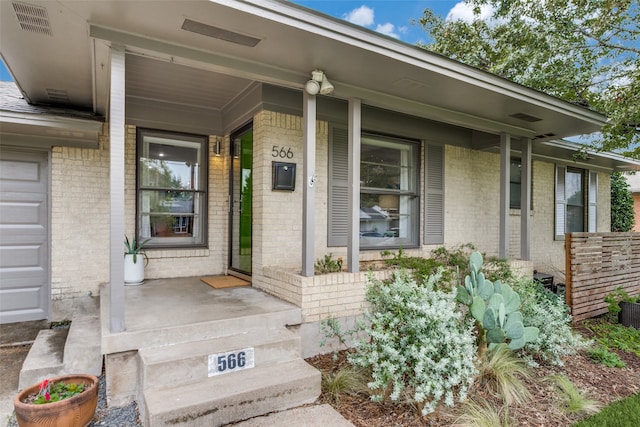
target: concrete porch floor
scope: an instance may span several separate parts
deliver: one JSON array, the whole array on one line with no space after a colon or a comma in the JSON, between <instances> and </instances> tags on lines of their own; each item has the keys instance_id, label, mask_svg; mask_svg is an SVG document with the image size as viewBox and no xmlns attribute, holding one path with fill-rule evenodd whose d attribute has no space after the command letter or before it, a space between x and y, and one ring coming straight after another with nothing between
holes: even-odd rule
<instances>
[{"instance_id":1,"label":"concrete porch floor","mask_svg":"<svg viewBox=\"0 0 640 427\"><path fill-rule=\"evenodd\" d=\"M113 333L109 331L109 285L102 285L100 302L102 337L102 353L106 354L189 341L200 339L207 339L225 335L225 327L236 331L243 323L252 322L259 326L262 316L277 314L277 321L285 325L301 324L301 310L294 305L267 294L258 289L248 286L220 289L216 289L202 282L199 277L182 278L160 279L147 280L142 286L125 286L125 331ZM267 327L275 325L260 325Z\"/></svg>"}]
</instances>

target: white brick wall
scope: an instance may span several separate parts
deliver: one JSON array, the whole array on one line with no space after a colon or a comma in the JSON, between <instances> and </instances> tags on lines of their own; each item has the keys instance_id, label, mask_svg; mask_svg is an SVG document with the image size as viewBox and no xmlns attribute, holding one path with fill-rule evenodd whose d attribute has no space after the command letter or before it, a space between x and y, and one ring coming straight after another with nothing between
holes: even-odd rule
<instances>
[{"instance_id":1,"label":"white brick wall","mask_svg":"<svg viewBox=\"0 0 640 427\"><path fill-rule=\"evenodd\" d=\"M253 285L302 306L308 319L318 319L330 312L350 315L356 312L356 299L362 299L362 288L349 295L320 282L310 285L267 277L262 271L266 266L300 272L302 247L302 195L306 180L303 174L302 118L263 110L254 117L253 221ZM107 135L101 138L99 149L54 148L52 155L52 281L54 298L73 297L98 292L100 284L108 281L109 185L109 152ZM449 247L470 242L491 255L497 255L499 234L499 155L445 145L445 245ZM208 249L148 250L150 261L145 271L146 278L161 278L225 274L228 256L228 193L230 161L228 136L223 140L221 157L214 156L215 137L210 137L208 219ZM554 163L533 161L532 261L535 269L555 274L564 269L564 242L553 239L554 195ZM346 248L327 248L328 124L319 120L317 124L315 206L315 260L329 253L346 258ZM136 128L127 125L125 152L125 181L126 233L131 237L135 231L136 191ZM272 190L272 164L273 160L291 162L297 165L296 188L293 192ZM599 173L598 231L609 231L609 175ZM511 228L510 253L516 258L519 254L520 216L517 210L510 215ZM273 145L292 149L293 157L287 160L272 156ZM360 254L363 261L380 259L380 251L365 251ZM434 245L406 251L411 255L427 255Z\"/></svg>"}]
</instances>

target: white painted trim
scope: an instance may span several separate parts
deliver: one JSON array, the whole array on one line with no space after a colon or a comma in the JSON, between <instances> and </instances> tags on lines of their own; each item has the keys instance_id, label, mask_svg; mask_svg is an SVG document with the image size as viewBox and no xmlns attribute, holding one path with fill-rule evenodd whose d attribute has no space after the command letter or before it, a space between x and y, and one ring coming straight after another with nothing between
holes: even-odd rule
<instances>
[{"instance_id":1,"label":"white painted trim","mask_svg":"<svg viewBox=\"0 0 640 427\"><path fill-rule=\"evenodd\" d=\"M520 208L521 216L520 232L521 236L520 241L520 258L523 260L531 260L531 200L532 178L532 144L530 139L526 139L522 141L521 162L521 193L520 200L521 204Z\"/></svg>"},{"instance_id":2,"label":"white painted trim","mask_svg":"<svg viewBox=\"0 0 640 427\"><path fill-rule=\"evenodd\" d=\"M500 219L499 242L499 257L505 259L509 257L509 245L510 229L509 224L510 202L510 175L511 145L511 136L504 133L500 135L500 210L499 215Z\"/></svg>"},{"instance_id":3,"label":"white painted trim","mask_svg":"<svg viewBox=\"0 0 640 427\"><path fill-rule=\"evenodd\" d=\"M348 185L348 209L349 221L347 241L348 263L348 271L352 273L359 272L360 234L360 170L361 148L361 99L349 99L348 108L348 156L349 162Z\"/></svg>"},{"instance_id":4,"label":"white painted trim","mask_svg":"<svg viewBox=\"0 0 640 427\"><path fill-rule=\"evenodd\" d=\"M309 277L314 275L314 264L315 256L314 252L315 238L314 234L315 226L315 206L314 201L316 180L317 178L315 168L316 136L316 96L308 94L304 91L303 96L303 208L302 247L302 276Z\"/></svg>"}]
</instances>

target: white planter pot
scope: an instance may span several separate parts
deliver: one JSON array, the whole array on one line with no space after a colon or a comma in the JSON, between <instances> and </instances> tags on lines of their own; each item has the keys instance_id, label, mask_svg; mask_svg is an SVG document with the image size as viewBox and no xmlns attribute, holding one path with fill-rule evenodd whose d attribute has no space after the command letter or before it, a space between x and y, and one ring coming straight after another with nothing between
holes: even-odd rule
<instances>
[{"instance_id":1,"label":"white planter pot","mask_svg":"<svg viewBox=\"0 0 640 427\"><path fill-rule=\"evenodd\" d=\"M144 281L144 268L145 260L143 255L138 254L136 258L136 263L133 262L133 254L126 254L124 260L124 279L125 285L141 285Z\"/></svg>"}]
</instances>

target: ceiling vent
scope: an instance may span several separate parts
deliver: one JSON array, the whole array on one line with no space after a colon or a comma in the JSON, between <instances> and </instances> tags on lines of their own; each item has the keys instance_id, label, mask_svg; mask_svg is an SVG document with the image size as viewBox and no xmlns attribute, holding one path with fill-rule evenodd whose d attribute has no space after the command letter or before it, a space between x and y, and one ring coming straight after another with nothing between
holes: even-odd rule
<instances>
[{"instance_id":1,"label":"ceiling vent","mask_svg":"<svg viewBox=\"0 0 640 427\"><path fill-rule=\"evenodd\" d=\"M46 8L40 6L36 6L18 2L13 2L12 4L19 24L22 30L39 34L53 36Z\"/></svg>"},{"instance_id":2,"label":"ceiling vent","mask_svg":"<svg viewBox=\"0 0 640 427\"><path fill-rule=\"evenodd\" d=\"M540 121L543 120L539 118L525 113L516 113L509 116L511 117L528 122L532 122L531 123Z\"/></svg>"},{"instance_id":3,"label":"ceiling vent","mask_svg":"<svg viewBox=\"0 0 640 427\"><path fill-rule=\"evenodd\" d=\"M185 19L181 28L184 30L222 40L241 45L251 47L255 47L261 40L261 39L249 36L223 29L188 19Z\"/></svg>"},{"instance_id":4,"label":"ceiling vent","mask_svg":"<svg viewBox=\"0 0 640 427\"><path fill-rule=\"evenodd\" d=\"M68 102L69 100L68 94L66 90L62 89L58 89L46 88L45 90L50 101L59 102Z\"/></svg>"}]
</instances>

